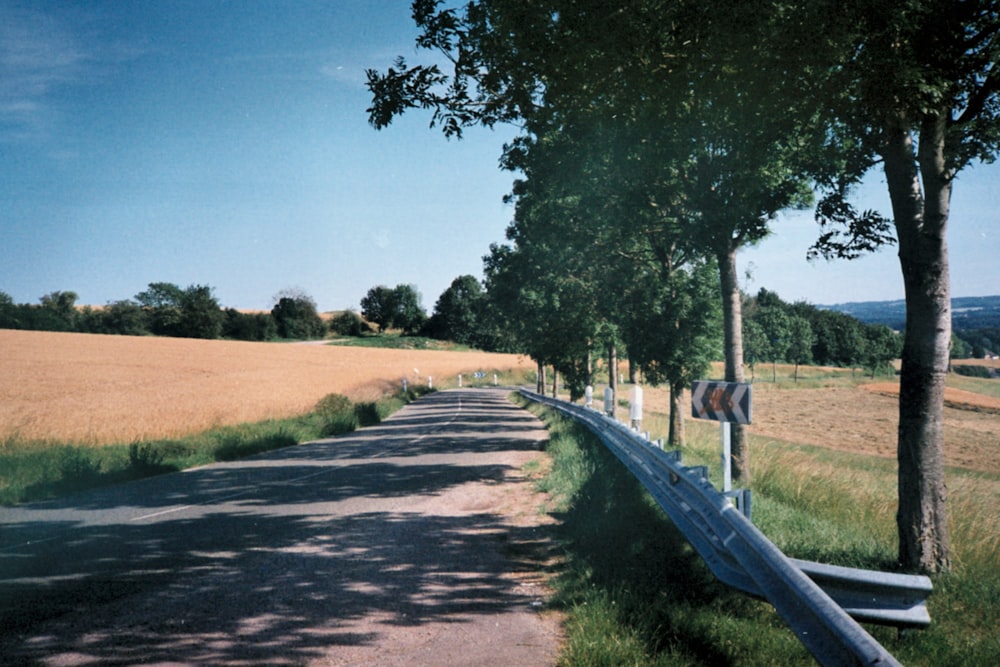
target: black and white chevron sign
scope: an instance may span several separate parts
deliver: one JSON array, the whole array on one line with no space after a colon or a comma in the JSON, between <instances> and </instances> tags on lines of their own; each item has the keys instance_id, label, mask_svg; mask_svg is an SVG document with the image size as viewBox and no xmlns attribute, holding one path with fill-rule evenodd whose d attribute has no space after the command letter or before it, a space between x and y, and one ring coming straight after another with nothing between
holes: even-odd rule
<instances>
[{"instance_id":1,"label":"black and white chevron sign","mask_svg":"<svg viewBox=\"0 0 1000 667\"><path fill-rule=\"evenodd\" d=\"M750 384L709 381L695 381L692 385L692 416L695 418L743 424L751 424L752 394Z\"/></svg>"}]
</instances>

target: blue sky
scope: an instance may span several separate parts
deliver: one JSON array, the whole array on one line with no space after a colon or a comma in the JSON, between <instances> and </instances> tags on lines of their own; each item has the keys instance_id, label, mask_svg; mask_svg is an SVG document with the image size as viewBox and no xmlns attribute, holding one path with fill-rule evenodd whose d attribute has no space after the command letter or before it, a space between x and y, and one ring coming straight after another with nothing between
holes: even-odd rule
<instances>
[{"instance_id":1,"label":"blue sky","mask_svg":"<svg viewBox=\"0 0 1000 667\"><path fill-rule=\"evenodd\" d=\"M416 284L428 311L454 277L480 273L490 242L499 242L514 211L502 203L513 177L496 167L503 143L515 134L512 128L471 130L463 141L450 141L427 127L428 115L413 111L379 133L367 125L364 68L385 69L398 54L417 59L408 0L355 0L263 2L2 2L0 19L0 289L19 302L33 302L55 290L74 290L82 302L96 305L133 296L154 281L211 285L223 306L270 309L275 294L290 287L306 291L324 311L354 306L372 285ZM765 287L787 299L819 303L902 298L902 286L893 248L859 262L806 263L805 252L817 234L810 214L796 214L777 222L774 237L740 256L741 269L751 268L750 291ZM956 187L951 236L953 295L1000 294L996 185L1000 185L1000 168L991 165L968 172ZM861 196L881 206L886 198L876 177Z\"/></svg>"}]
</instances>

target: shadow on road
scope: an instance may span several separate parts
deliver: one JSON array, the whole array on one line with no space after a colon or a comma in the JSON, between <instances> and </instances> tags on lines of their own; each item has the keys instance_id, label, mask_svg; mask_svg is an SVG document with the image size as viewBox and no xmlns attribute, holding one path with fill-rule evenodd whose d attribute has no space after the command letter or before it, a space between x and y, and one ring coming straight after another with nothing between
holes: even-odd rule
<instances>
[{"instance_id":1,"label":"shadow on road","mask_svg":"<svg viewBox=\"0 0 1000 667\"><path fill-rule=\"evenodd\" d=\"M519 475L511 453L538 450L540 425L529 415L505 403L501 392L450 392L429 397L383 425L346 437L302 445L241 462L225 464L0 513L0 651L4 664L94 663L115 665L155 662L301 664L320 659L336 646L362 647L378 643L393 628L419 629L430 623L467 624L482 616L500 616L537 605L538 590L523 584L541 569L549 547L543 528L513 525L497 508L501 484Z\"/></svg>"}]
</instances>

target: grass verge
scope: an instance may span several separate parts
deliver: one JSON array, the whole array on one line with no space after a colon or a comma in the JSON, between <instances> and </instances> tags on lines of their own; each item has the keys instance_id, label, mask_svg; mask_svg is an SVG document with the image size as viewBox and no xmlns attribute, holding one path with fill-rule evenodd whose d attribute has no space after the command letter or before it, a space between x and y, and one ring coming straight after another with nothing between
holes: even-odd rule
<instances>
[{"instance_id":1,"label":"grass verge","mask_svg":"<svg viewBox=\"0 0 1000 667\"><path fill-rule=\"evenodd\" d=\"M768 604L748 598L721 585L636 480L590 431L554 413L531 406L549 425L553 468L541 484L555 499L553 513L561 520L557 533L565 553L565 566L552 583L557 591L552 604L567 613L567 639L561 665L811 665L815 662ZM879 458L754 438L754 523L789 556L867 568L892 569L895 558L895 466ZM866 629L901 662L908 665L968 665L1000 664L1000 639L995 632L1000 620L1000 564L997 560L1000 520L995 512L999 476L949 470L950 501L955 568L952 572L934 577L935 590L928 602L932 627L900 634L894 629L868 625ZM718 431L716 425L692 425L684 462L709 465L714 477L718 474Z\"/></svg>"},{"instance_id":2,"label":"grass verge","mask_svg":"<svg viewBox=\"0 0 1000 667\"><path fill-rule=\"evenodd\" d=\"M547 448L553 459L552 470L539 484L554 498L553 514L561 521L555 529L564 553L564 565L551 583L556 591L551 604L567 614L566 640L560 665L633 665L638 666L721 665L814 665L810 656L769 605L734 592L718 582L683 537L634 478L589 430L538 406L528 406L549 426L550 440Z\"/></svg>"},{"instance_id":3,"label":"grass verge","mask_svg":"<svg viewBox=\"0 0 1000 667\"><path fill-rule=\"evenodd\" d=\"M12 436L0 442L0 505L11 505L53 497L221 461L233 460L314 439L347 433L358 427L376 424L429 389L415 386L404 393L400 391L373 401L353 403L345 396L333 393L321 399L311 412L296 417L221 427L181 438L114 444L97 447L39 441L25 441Z\"/></svg>"}]
</instances>

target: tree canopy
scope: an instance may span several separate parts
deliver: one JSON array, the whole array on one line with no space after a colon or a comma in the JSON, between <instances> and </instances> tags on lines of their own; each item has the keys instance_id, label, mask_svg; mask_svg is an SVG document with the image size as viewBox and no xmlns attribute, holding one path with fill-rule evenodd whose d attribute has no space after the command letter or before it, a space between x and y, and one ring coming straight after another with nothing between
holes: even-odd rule
<instances>
[{"instance_id":1,"label":"tree canopy","mask_svg":"<svg viewBox=\"0 0 1000 667\"><path fill-rule=\"evenodd\" d=\"M488 280L500 285L504 276L532 276L533 282L505 291L520 306L524 334L529 334L536 358L556 359L548 342L563 333L552 324L573 323L575 334L562 336L564 354L574 345L586 350L605 315L596 286L627 258L641 268L644 254L679 271L685 262L713 260L719 271L727 381L743 380L742 305L737 282L736 251L767 236L769 222L784 208L810 206L813 184L824 194L816 210L822 227L816 253L849 256L897 239L907 295L900 419L900 559L905 565L935 571L949 564L940 434L943 378L947 365L948 325L946 223L954 174L972 161L994 159L1000 139L998 3L989 0L821 1L803 4L777 0L636 0L623 6L596 0L473 0L456 9L435 0L413 2L419 47L437 52L449 64L410 65L401 57L384 73L369 69L370 123L380 129L408 109L425 108L447 136L461 136L464 127L516 122L523 133L505 149L504 164L525 174L514 194L518 207L510 246L496 247L488 263ZM851 187L876 164L884 169L893 207L891 222L879 212L855 210L849 199ZM737 428L733 440L734 478L749 483L749 451L744 432ZM602 247L613 258L600 270L588 270L578 261ZM532 309L553 313L554 319L533 323ZM799 359L807 346L799 340Z\"/></svg>"}]
</instances>

